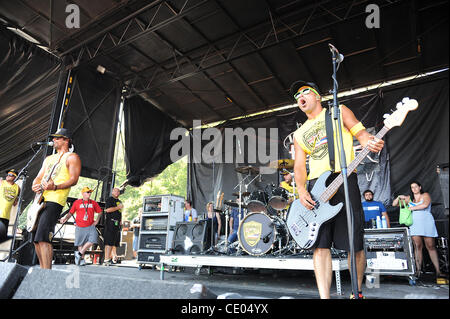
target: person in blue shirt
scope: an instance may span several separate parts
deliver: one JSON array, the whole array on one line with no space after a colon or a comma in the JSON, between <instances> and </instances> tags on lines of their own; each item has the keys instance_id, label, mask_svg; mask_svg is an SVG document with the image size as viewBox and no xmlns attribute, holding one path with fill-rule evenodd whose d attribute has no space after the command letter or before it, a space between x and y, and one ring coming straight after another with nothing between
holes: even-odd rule
<instances>
[{"instance_id":1,"label":"person in blue shirt","mask_svg":"<svg viewBox=\"0 0 450 319\"><path fill-rule=\"evenodd\" d=\"M363 192L363 197L364 195L365 200L362 204L364 212L365 222L365 228L377 228L372 226L377 224L371 220L376 220L377 216L385 216L388 228L390 228L390 223L389 218L384 205L380 202L373 200L374 195L372 191L368 189Z\"/></svg>"}]
</instances>

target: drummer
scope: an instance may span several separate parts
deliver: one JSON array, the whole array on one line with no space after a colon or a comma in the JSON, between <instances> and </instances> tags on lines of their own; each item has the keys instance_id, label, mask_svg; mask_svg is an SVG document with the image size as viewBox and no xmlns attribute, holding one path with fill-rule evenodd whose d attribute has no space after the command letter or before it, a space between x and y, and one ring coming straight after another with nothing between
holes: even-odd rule
<instances>
[{"instance_id":1,"label":"drummer","mask_svg":"<svg viewBox=\"0 0 450 319\"><path fill-rule=\"evenodd\" d=\"M280 174L283 176L283 180L280 184L279 186L285 189L289 193L289 197L288 204L290 204L293 202L294 198L294 189L292 185L292 181L293 181L291 173L285 169L283 169Z\"/></svg>"}]
</instances>

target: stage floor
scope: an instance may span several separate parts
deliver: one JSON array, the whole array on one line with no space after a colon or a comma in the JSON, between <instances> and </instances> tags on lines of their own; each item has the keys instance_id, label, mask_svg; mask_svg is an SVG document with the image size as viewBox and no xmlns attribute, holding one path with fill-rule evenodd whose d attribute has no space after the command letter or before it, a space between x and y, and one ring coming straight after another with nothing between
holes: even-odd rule
<instances>
[{"instance_id":1,"label":"stage floor","mask_svg":"<svg viewBox=\"0 0 450 319\"><path fill-rule=\"evenodd\" d=\"M298 299L318 299L318 295L313 270L281 270L277 271L266 269L245 269L221 268L215 267L210 275L206 268L197 273L195 268L190 268L165 270L164 277L164 282L171 282L191 284L202 284L216 295L234 293L246 298L264 298L277 299L283 297ZM363 292L367 299L449 299L449 292L448 285L436 285L433 274L425 274L414 286L410 284L407 276L381 276L378 287L369 288L364 284ZM88 265L83 267L79 267L80 273L107 276L112 281L116 278L126 278L132 281L136 280L140 281L145 280L151 281L160 280L160 270L157 266L140 269L138 264L134 261L124 261L120 264L113 266ZM336 284L334 278L331 289L331 299L348 299L351 291L350 275L348 271L341 271L342 296L336 293ZM53 271L65 271L73 269L74 265L53 265ZM114 298L111 294L108 298Z\"/></svg>"}]
</instances>

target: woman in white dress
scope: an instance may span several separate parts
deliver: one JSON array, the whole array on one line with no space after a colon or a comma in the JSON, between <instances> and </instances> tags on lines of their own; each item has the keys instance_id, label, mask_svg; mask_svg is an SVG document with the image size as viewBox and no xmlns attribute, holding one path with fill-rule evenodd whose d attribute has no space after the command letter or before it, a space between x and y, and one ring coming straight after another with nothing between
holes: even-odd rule
<instances>
[{"instance_id":1,"label":"woman in white dress","mask_svg":"<svg viewBox=\"0 0 450 319\"><path fill-rule=\"evenodd\" d=\"M422 187L420 183L416 182L412 182L410 186L411 188L411 196L399 195L393 202L393 206L397 206L399 203L399 199L404 201L409 204L409 207L412 212L413 224L409 227L415 249L415 258L417 270L417 274L420 274L423 259L422 254L424 242L431 260L435 268L437 277L441 276L437 251L436 248L435 239L438 235L434 219L431 213L431 198L429 194L422 191Z\"/></svg>"}]
</instances>

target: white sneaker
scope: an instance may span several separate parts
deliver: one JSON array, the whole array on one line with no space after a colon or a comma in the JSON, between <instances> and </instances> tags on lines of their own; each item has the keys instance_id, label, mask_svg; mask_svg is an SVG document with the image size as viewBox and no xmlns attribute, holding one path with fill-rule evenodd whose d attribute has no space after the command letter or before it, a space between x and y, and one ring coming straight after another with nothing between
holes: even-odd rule
<instances>
[{"instance_id":1,"label":"white sneaker","mask_svg":"<svg viewBox=\"0 0 450 319\"><path fill-rule=\"evenodd\" d=\"M79 251L75 251L75 265L80 265L81 253Z\"/></svg>"},{"instance_id":2,"label":"white sneaker","mask_svg":"<svg viewBox=\"0 0 450 319\"><path fill-rule=\"evenodd\" d=\"M86 264L86 262L83 257L81 260L80 258L79 266L85 266Z\"/></svg>"}]
</instances>

